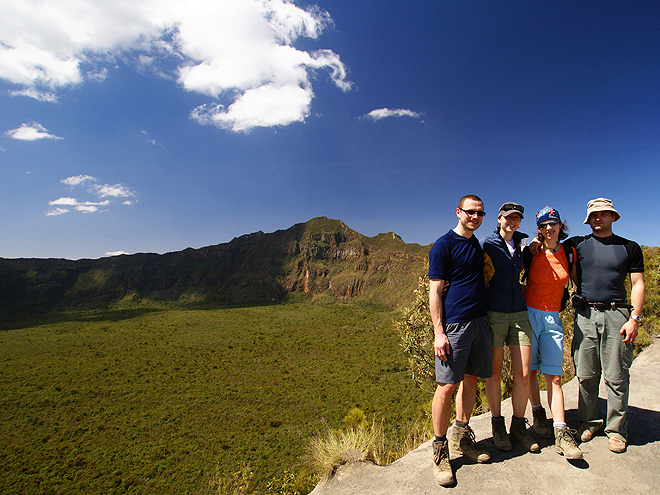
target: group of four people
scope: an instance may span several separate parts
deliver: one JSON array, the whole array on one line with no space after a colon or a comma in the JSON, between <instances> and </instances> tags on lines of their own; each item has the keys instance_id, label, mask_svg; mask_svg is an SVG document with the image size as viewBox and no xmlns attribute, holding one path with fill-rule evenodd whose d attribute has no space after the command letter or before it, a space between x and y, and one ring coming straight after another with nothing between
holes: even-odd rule
<instances>
[{"instance_id":1,"label":"group of four people","mask_svg":"<svg viewBox=\"0 0 660 495\"><path fill-rule=\"evenodd\" d=\"M533 429L540 438L555 438L555 449L569 459L580 459L583 455L566 423L561 378L563 374L563 331L559 315L568 293L566 286L570 278L577 284L572 303L576 309L572 353L579 385L578 412L580 442L588 442L604 423L598 411L598 390L602 372L608 393L608 407L605 427L609 450L618 453L625 452L627 441L627 408L630 364L644 300L643 255L638 244L613 234L612 223L621 217L608 199L600 198L588 202L585 222L592 228L592 235L567 239L567 228L556 209L547 206L536 214L538 236L522 250L522 241L528 236L518 231L525 209L514 201L503 204L499 211L495 232L478 243L474 235L485 215L483 202L477 195L461 197L456 213L459 224L434 243L429 256L429 300L435 335L434 347L437 385L432 404L434 477L442 485L453 484L454 478L449 459L450 449L477 462L488 462L491 454L478 444L468 423L476 400L478 377L485 378L486 394L492 416L493 443L500 450L511 450L511 439L518 441L531 453L541 450L527 426L525 412L528 399L532 404ZM513 412L509 438L501 412L501 375L504 358L504 343L510 349L513 384L511 399ZM547 384L547 400L553 420L553 429L549 428L545 411L541 404L537 375L540 369ZM449 432L452 396L457 387L455 424ZM627 304L626 277L631 279L631 304ZM524 294L520 283L521 270L526 287Z\"/></svg>"}]
</instances>

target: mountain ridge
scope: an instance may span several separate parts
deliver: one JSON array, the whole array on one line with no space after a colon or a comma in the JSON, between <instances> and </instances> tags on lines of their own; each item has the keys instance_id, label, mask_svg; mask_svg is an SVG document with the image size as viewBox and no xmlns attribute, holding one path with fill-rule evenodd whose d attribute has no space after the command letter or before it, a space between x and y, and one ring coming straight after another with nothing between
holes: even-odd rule
<instances>
[{"instance_id":1,"label":"mountain ridge","mask_svg":"<svg viewBox=\"0 0 660 495\"><path fill-rule=\"evenodd\" d=\"M367 301L394 307L411 295L422 272L430 246L407 244L393 231L368 237L353 230L340 220L318 217L271 233L259 231L237 237L226 243L166 253L140 253L95 259L70 260L51 258L0 258L0 307L8 311L43 310L74 306L105 306L151 302L162 303L227 305L281 302L291 294Z\"/></svg>"}]
</instances>

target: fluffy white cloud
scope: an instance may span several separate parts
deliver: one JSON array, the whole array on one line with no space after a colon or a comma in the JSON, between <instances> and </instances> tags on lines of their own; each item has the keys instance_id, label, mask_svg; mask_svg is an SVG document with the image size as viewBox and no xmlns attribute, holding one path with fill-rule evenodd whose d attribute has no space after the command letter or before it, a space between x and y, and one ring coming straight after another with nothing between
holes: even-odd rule
<instances>
[{"instance_id":1,"label":"fluffy white cloud","mask_svg":"<svg viewBox=\"0 0 660 495\"><path fill-rule=\"evenodd\" d=\"M404 117L419 118L422 116L418 113L410 110L404 109L394 109L382 108L371 111L363 117L377 121L384 118L393 117Z\"/></svg>"},{"instance_id":2,"label":"fluffy white cloud","mask_svg":"<svg viewBox=\"0 0 660 495\"><path fill-rule=\"evenodd\" d=\"M244 131L257 127L268 127L280 125L286 125L296 121L302 121L307 117L313 94L311 90L293 86L276 87L268 85L246 91L243 96L225 110L221 105L201 106L193 111L192 117L200 123L209 123L239 131Z\"/></svg>"},{"instance_id":3,"label":"fluffy white cloud","mask_svg":"<svg viewBox=\"0 0 660 495\"><path fill-rule=\"evenodd\" d=\"M283 125L303 121L309 115L313 95L312 83L318 72L327 72L336 86L346 92L351 86L339 56L330 50L305 51L294 46L299 37L316 39L332 21L328 13L315 7L304 9L287 0L51 0L0 0L0 77L22 88L11 94L28 96L45 101L55 101L57 89L91 81L103 80L108 66L119 56L134 60L136 67L175 79L182 88L220 100L194 109L190 115L200 123L211 124L234 131L247 131L252 128ZM261 102L266 104L262 109L256 105Z\"/></svg>"},{"instance_id":4,"label":"fluffy white cloud","mask_svg":"<svg viewBox=\"0 0 660 495\"><path fill-rule=\"evenodd\" d=\"M83 200L68 196L64 196L48 202L49 206L57 206L46 213L47 216L55 216L72 211L77 211L81 213L95 213L103 211L107 211L111 204L111 199L102 199L105 198L118 198L135 197L136 193L130 188L121 184L110 185L108 184L99 184L97 178L87 175L80 175L68 177L60 181L72 190L79 187L84 187L84 194L95 196L98 200L97 201ZM135 201L127 200L121 203L125 205L133 205Z\"/></svg>"},{"instance_id":5,"label":"fluffy white cloud","mask_svg":"<svg viewBox=\"0 0 660 495\"><path fill-rule=\"evenodd\" d=\"M52 134L40 124L35 122L32 122L28 124L25 123L15 129L8 131L4 134L13 139L27 141L33 141L45 139L56 140L62 139L62 138Z\"/></svg>"}]
</instances>

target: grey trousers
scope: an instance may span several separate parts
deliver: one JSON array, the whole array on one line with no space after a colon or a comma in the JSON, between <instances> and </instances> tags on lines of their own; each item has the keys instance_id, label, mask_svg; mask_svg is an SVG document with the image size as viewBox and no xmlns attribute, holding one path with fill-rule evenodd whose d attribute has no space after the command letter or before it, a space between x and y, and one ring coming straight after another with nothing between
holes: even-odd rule
<instances>
[{"instance_id":1,"label":"grey trousers","mask_svg":"<svg viewBox=\"0 0 660 495\"><path fill-rule=\"evenodd\" d=\"M581 423L602 423L598 405L598 396L601 374L603 375L607 393L607 414L605 428L605 433L617 433L627 439L627 431L628 417L627 413L630 381L629 369L632 363L634 343L623 344L620 330L630 317L630 311L626 309L607 310L603 311L589 308L583 311L575 311L574 332L572 347L572 355L579 384L578 419Z\"/></svg>"}]
</instances>

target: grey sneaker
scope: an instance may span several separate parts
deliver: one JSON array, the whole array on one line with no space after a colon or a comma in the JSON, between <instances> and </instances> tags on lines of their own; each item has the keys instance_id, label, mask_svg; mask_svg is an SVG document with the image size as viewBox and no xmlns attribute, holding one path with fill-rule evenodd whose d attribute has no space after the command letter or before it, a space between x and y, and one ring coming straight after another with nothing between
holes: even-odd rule
<instances>
[{"instance_id":1,"label":"grey sneaker","mask_svg":"<svg viewBox=\"0 0 660 495\"><path fill-rule=\"evenodd\" d=\"M449 438L449 443L450 449L460 454L464 455L474 462L483 463L490 461L490 454L482 447L476 444L474 432L469 425L462 427L454 425Z\"/></svg>"},{"instance_id":2,"label":"grey sneaker","mask_svg":"<svg viewBox=\"0 0 660 495\"><path fill-rule=\"evenodd\" d=\"M595 435L603 426L603 422L584 423L581 423L578 431L578 435L580 438L581 442L587 442L591 440Z\"/></svg>"},{"instance_id":3,"label":"grey sneaker","mask_svg":"<svg viewBox=\"0 0 660 495\"><path fill-rule=\"evenodd\" d=\"M507 451L511 450L512 446L506 430L505 422L504 417L500 416L500 417L491 417L493 442L494 442L496 448L503 451Z\"/></svg>"},{"instance_id":4,"label":"grey sneaker","mask_svg":"<svg viewBox=\"0 0 660 495\"><path fill-rule=\"evenodd\" d=\"M540 438L551 439L553 438L553 433L548 425L548 421L546 415L545 409L542 407L536 409L532 409L533 417L533 425L534 431Z\"/></svg>"},{"instance_id":5,"label":"grey sneaker","mask_svg":"<svg viewBox=\"0 0 660 495\"><path fill-rule=\"evenodd\" d=\"M564 455L565 458L569 460L577 460L583 458L583 454L577 445L573 436L576 432L575 430L571 430L566 426L560 428L554 427L555 441L555 448L558 453Z\"/></svg>"},{"instance_id":6,"label":"grey sneaker","mask_svg":"<svg viewBox=\"0 0 660 495\"><path fill-rule=\"evenodd\" d=\"M511 437L519 442L530 452L535 453L540 451L540 448L538 444L533 438L527 428L528 421L525 417L519 418L513 416L512 419L510 431Z\"/></svg>"},{"instance_id":7,"label":"grey sneaker","mask_svg":"<svg viewBox=\"0 0 660 495\"><path fill-rule=\"evenodd\" d=\"M433 445L433 459L434 463L433 470L434 478L439 485L446 486L454 483L454 477L450 462L449 446L447 441L440 441L434 440Z\"/></svg>"}]
</instances>

